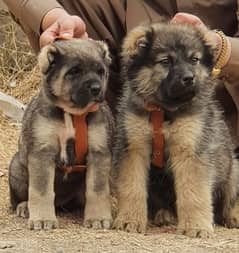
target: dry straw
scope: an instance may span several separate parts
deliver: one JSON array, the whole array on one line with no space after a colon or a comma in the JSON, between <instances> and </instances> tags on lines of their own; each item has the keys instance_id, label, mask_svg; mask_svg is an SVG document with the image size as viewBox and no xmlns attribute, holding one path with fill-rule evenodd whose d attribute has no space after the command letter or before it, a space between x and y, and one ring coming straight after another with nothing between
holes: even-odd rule
<instances>
[{"instance_id":1,"label":"dry straw","mask_svg":"<svg viewBox=\"0 0 239 253\"><path fill-rule=\"evenodd\" d=\"M25 103L29 101L31 97L35 94L38 89L39 83L39 78L38 71L36 67L36 57L32 51L26 38L26 37L20 29L18 25L13 21L8 12L0 10L0 90L5 93L9 95L13 96L19 99Z\"/></svg>"}]
</instances>

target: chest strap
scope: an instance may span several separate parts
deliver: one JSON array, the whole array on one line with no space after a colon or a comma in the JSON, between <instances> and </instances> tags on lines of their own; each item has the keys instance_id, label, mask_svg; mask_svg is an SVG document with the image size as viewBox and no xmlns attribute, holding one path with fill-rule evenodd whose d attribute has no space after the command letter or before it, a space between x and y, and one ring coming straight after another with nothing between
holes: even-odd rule
<instances>
[{"instance_id":1,"label":"chest strap","mask_svg":"<svg viewBox=\"0 0 239 253\"><path fill-rule=\"evenodd\" d=\"M146 110L150 112L150 121L152 125L153 129L152 151L152 158L151 163L156 166L160 168L163 168L164 164L164 147L165 143L164 138L162 131L162 127L164 119L164 111L159 108L158 107L151 104L146 104Z\"/></svg>"},{"instance_id":2,"label":"chest strap","mask_svg":"<svg viewBox=\"0 0 239 253\"><path fill-rule=\"evenodd\" d=\"M97 111L99 109L99 105L97 106L92 106L84 113L80 115L72 115L73 126L75 130L75 153L76 157L75 160L76 164L73 166L64 167L63 170L68 173L73 172L81 172L87 169L86 162L86 158L88 151L88 128L87 121L86 116L87 118L88 113Z\"/></svg>"}]
</instances>

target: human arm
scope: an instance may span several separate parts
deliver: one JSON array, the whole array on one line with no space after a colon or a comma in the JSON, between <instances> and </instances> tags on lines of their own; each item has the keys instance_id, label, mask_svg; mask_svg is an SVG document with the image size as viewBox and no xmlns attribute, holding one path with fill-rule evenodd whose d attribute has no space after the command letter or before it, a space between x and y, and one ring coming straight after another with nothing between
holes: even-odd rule
<instances>
[{"instance_id":1,"label":"human arm","mask_svg":"<svg viewBox=\"0 0 239 253\"><path fill-rule=\"evenodd\" d=\"M87 37L85 30L85 25L81 18L77 16L73 16L68 14L58 2L54 0L43 1L31 0L21 0L17 1L13 0L4 0L4 1L17 22L24 28L26 27L31 29L32 31L40 36L40 45L41 47L52 42L57 38L68 39L74 37Z\"/></svg>"}]
</instances>

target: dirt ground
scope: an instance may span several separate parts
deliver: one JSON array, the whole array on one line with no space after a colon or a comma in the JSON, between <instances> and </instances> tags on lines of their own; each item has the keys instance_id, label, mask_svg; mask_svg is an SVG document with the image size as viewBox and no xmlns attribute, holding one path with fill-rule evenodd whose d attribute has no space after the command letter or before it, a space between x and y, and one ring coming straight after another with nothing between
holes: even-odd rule
<instances>
[{"instance_id":1,"label":"dirt ground","mask_svg":"<svg viewBox=\"0 0 239 253\"><path fill-rule=\"evenodd\" d=\"M26 220L19 218L9 210L8 173L8 168L10 160L17 148L17 141L21 125L6 118L0 113L0 252L9 253L69 253L81 252L85 253L89 252L96 253L116 253L176 252L193 252L197 253L212 252L239 252L239 230L216 227L214 237L210 239L193 239L176 234L176 227L173 226L169 227L157 228L150 225L145 235L135 234L130 234L123 232L100 230L97 231L83 228L80 213L62 213L58 214L60 228L52 231L41 231L37 232L28 230ZM7 40L12 34L12 27L3 27L1 32L1 14L0 17L0 61L0 90L16 97L25 103L29 101L30 97L37 92L39 80L36 68L28 68L22 69L19 65L26 66L26 62L30 62L28 57L34 58L28 50L23 51L21 46L21 54L19 55L20 50L14 46L17 43L12 43L13 47L8 50L9 42L4 43L4 37L2 31L8 30ZM20 69L5 72L13 62ZM7 61L6 57L10 59L12 56L12 61ZM11 41L15 39L14 35L10 40ZM6 19L3 15L6 24Z\"/></svg>"},{"instance_id":2,"label":"dirt ground","mask_svg":"<svg viewBox=\"0 0 239 253\"><path fill-rule=\"evenodd\" d=\"M215 236L211 239L192 239L177 234L174 226L169 227L157 228L150 225L146 235L132 234L110 230L99 230L97 231L83 228L80 213L62 213L58 214L60 228L52 231L43 231L37 232L28 230L27 225L27 221L11 213L9 209L8 175L8 167L10 159L16 149L20 125L13 122L0 115L0 171L4 173L0 178L0 252L9 253L67 253L84 252L100 253L104 252L109 253L121 253L172 252L193 252L197 253L212 252L229 252L239 252L239 231L236 229L227 229L219 227L215 228Z\"/></svg>"}]
</instances>

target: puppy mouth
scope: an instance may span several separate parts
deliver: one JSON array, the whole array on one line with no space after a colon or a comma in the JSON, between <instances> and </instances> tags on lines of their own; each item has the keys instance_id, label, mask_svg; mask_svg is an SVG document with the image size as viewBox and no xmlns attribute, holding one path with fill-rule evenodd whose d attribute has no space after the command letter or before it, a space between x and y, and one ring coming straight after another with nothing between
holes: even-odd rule
<instances>
[{"instance_id":1,"label":"puppy mouth","mask_svg":"<svg viewBox=\"0 0 239 253\"><path fill-rule=\"evenodd\" d=\"M93 97L86 93L85 96L81 94L81 96L79 96L71 95L70 100L70 107L74 108L83 109L87 107L92 104L101 103L105 100L103 93Z\"/></svg>"},{"instance_id":2,"label":"puppy mouth","mask_svg":"<svg viewBox=\"0 0 239 253\"><path fill-rule=\"evenodd\" d=\"M71 106L72 109L78 109L87 111L91 112L92 111L96 111L95 109L99 108L99 107L102 102L103 101L95 101L97 100L90 102L85 106L84 107L80 107L76 105Z\"/></svg>"}]
</instances>

